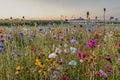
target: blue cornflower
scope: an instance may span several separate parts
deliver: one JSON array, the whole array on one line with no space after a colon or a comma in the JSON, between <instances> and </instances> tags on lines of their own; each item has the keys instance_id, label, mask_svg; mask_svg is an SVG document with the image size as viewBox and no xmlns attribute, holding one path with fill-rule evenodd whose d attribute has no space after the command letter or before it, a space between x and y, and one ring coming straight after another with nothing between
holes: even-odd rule
<instances>
[{"instance_id":1,"label":"blue cornflower","mask_svg":"<svg viewBox=\"0 0 120 80\"><path fill-rule=\"evenodd\" d=\"M40 27L38 28L41 33L43 30L43 29L44 28Z\"/></svg>"},{"instance_id":2,"label":"blue cornflower","mask_svg":"<svg viewBox=\"0 0 120 80\"><path fill-rule=\"evenodd\" d=\"M0 45L0 52L2 52L4 47L3 45Z\"/></svg>"},{"instance_id":3,"label":"blue cornflower","mask_svg":"<svg viewBox=\"0 0 120 80\"><path fill-rule=\"evenodd\" d=\"M88 28L88 32L92 32L92 29L90 28Z\"/></svg>"},{"instance_id":4,"label":"blue cornflower","mask_svg":"<svg viewBox=\"0 0 120 80\"><path fill-rule=\"evenodd\" d=\"M20 36L23 36L24 35L23 32L19 32Z\"/></svg>"},{"instance_id":5,"label":"blue cornflower","mask_svg":"<svg viewBox=\"0 0 120 80\"><path fill-rule=\"evenodd\" d=\"M15 55L19 57L22 55L18 53L18 54Z\"/></svg>"}]
</instances>

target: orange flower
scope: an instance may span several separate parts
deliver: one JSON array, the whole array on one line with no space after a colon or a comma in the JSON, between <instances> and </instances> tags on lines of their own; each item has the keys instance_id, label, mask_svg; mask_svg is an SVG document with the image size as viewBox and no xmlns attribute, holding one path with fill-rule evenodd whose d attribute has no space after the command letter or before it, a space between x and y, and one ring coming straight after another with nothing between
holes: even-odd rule
<instances>
[{"instance_id":1,"label":"orange flower","mask_svg":"<svg viewBox=\"0 0 120 80\"><path fill-rule=\"evenodd\" d=\"M51 71L55 70L55 68L53 65L51 68L50 66L50 70L53 70Z\"/></svg>"},{"instance_id":2,"label":"orange flower","mask_svg":"<svg viewBox=\"0 0 120 80\"><path fill-rule=\"evenodd\" d=\"M0 29L0 34L1 34L5 31L3 29Z\"/></svg>"}]
</instances>

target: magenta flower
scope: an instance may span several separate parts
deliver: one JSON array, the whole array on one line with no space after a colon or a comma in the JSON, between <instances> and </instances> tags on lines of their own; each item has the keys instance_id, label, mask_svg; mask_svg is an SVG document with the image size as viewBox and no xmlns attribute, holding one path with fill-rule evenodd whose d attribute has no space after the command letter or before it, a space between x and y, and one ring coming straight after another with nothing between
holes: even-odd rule
<instances>
[{"instance_id":1,"label":"magenta flower","mask_svg":"<svg viewBox=\"0 0 120 80\"><path fill-rule=\"evenodd\" d=\"M120 48L120 41L118 44L118 48Z\"/></svg>"},{"instance_id":2,"label":"magenta flower","mask_svg":"<svg viewBox=\"0 0 120 80\"><path fill-rule=\"evenodd\" d=\"M93 39L91 39L86 43L87 47L92 48L93 48L98 44L97 40Z\"/></svg>"},{"instance_id":3,"label":"magenta flower","mask_svg":"<svg viewBox=\"0 0 120 80\"><path fill-rule=\"evenodd\" d=\"M84 59L86 57L86 53L80 52L80 50L77 54L80 59Z\"/></svg>"},{"instance_id":4,"label":"magenta flower","mask_svg":"<svg viewBox=\"0 0 120 80\"><path fill-rule=\"evenodd\" d=\"M69 80L67 76L63 75L62 78L62 80Z\"/></svg>"},{"instance_id":5,"label":"magenta flower","mask_svg":"<svg viewBox=\"0 0 120 80\"><path fill-rule=\"evenodd\" d=\"M100 69L98 72L98 76L103 77L101 78L107 79L107 74L103 71Z\"/></svg>"}]
</instances>

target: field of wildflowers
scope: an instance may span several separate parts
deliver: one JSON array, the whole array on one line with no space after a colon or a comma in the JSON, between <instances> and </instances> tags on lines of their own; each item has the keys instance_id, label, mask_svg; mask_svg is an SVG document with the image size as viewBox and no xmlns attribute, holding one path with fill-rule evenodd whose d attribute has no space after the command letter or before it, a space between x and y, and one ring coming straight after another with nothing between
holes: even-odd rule
<instances>
[{"instance_id":1,"label":"field of wildflowers","mask_svg":"<svg viewBox=\"0 0 120 80\"><path fill-rule=\"evenodd\" d=\"M23 27L15 28L17 27L9 28L5 28L1 27L0 30L0 80L120 80L120 28L108 26L109 27L97 26L92 26L88 27L84 26L69 26L71 27L60 28L46 27L48 28L40 27L36 27L32 28L28 27Z\"/></svg>"}]
</instances>

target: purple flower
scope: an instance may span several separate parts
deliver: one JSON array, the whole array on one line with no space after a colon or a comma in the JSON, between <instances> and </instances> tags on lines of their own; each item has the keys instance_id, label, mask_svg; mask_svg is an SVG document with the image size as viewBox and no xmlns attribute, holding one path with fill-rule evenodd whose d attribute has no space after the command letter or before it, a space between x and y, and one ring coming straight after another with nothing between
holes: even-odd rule
<instances>
[{"instance_id":1,"label":"purple flower","mask_svg":"<svg viewBox=\"0 0 120 80\"><path fill-rule=\"evenodd\" d=\"M71 44L76 44L76 39L74 37L71 41Z\"/></svg>"},{"instance_id":2,"label":"purple flower","mask_svg":"<svg viewBox=\"0 0 120 80\"><path fill-rule=\"evenodd\" d=\"M111 16L110 19L111 20L115 18Z\"/></svg>"},{"instance_id":3,"label":"purple flower","mask_svg":"<svg viewBox=\"0 0 120 80\"><path fill-rule=\"evenodd\" d=\"M98 76L103 77L101 78L107 79L107 74L103 71L100 69L98 72Z\"/></svg>"},{"instance_id":4,"label":"purple flower","mask_svg":"<svg viewBox=\"0 0 120 80\"><path fill-rule=\"evenodd\" d=\"M53 39L56 39L57 37L57 35L53 35Z\"/></svg>"},{"instance_id":5,"label":"purple flower","mask_svg":"<svg viewBox=\"0 0 120 80\"><path fill-rule=\"evenodd\" d=\"M60 40L64 40L64 37L60 37Z\"/></svg>"},{"instance_id":6,"label":"purple flower","mask_svg":"<svg viewBox=\"0 0 120 80\"><path fill-rule=\"evenodd\" d=\"M0 42L4 43L2 42L6 41L4 39L0 39Z\"/></svg>"},{"instance_id":7,"label":"purple flower","mask_svg":"<svg viewBox=\"0 0 120 80\"><path fill-rule=\"evenodd\" d=\"M8 40L12 41L13 39L13 38L9 36L8 39Z\"/></svg>"}]
</instances>

